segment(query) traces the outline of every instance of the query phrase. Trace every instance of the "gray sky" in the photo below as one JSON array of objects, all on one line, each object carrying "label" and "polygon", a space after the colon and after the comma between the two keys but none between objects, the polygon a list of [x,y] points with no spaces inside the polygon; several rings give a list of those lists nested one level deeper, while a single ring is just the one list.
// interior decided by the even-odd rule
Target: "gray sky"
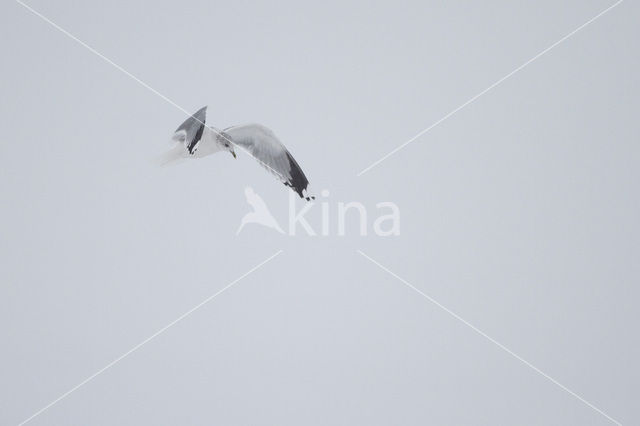
[{"label": "gray sky", "polygon": [[[333,227],[339,202],[359,201],[367,207],[372,225],[378,201],[393,201],[401,211],[400,237],[360,237],[353,219],[346,236],[292,237],[253,225],[234,235],[247,210],[244,188],[250,184],[286,227],[289,191],[248,158],[222,154],[163,170],[152,163],[186,115],[11,0],[0,4],[0,49],[5,60],[0,70],[0,113],[4,135],[0,144],[0,424],[16,425],[279,250],[279,256],[34,419],[31,425],[159,425],[377,425],[614,424],[609,420],[355,252],[362,251],[622,424],[640,424],[638,281],[640,277],[639,110],[638,3],[624,2],[364,175],[357,173],[602,11],[613,1],[461,2],[153,2],[85,2],[32,0],[28,4],[189,111],[208,105],[208,123],[220,128],[251,121],[272,127],[300,163],[316,195],[326,188]],[[320,229],[320,205],[308,214],[314,227]]]}]

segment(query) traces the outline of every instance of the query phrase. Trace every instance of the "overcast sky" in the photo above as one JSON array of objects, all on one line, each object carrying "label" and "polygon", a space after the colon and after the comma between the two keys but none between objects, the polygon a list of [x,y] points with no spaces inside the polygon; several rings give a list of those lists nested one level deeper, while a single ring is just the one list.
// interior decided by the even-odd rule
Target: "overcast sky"
[{"label": "overcast sky", "polygon": [[[304,170],[316,195],[326,189],[331,232],[325,237],[290,236],[253,224],[235,236],[242,216],[251,210],[243,190],[250,185],[285,229],[289,218],[289,190],[243,154],[236,160],[224,153],[163,170],[152,163],[186,114],[13,1],[0,4],[0,113],[3,136],[0,147],[0,424],[15,426],[274,254],[283,252],[212,300],[34,418],[29,425],[486,425],[507,424],[602,425],[639,423],[640,342],[638,301],[640,273],[640,158],[638,112],[640,108],[639,5],[631,0],[620,4],[358,178],[358,172],[437,121],[612,5],[614,1],[371,2],[133,1],[91,2],[30,0],[29,5],[189,112],[208,104],[207,122],[218,128],[259,121],[275,131]],[[400,210],[400,236],[359,236],[356,215],[348,217],[346,237],[336,235],[338,202],[360,201],[367,209],[369,231],[378,213],[376,202],[394,202]],[[439,303],[433,303],[357,252],[361,251]],[[319,233],[322,208],[317,201],[306,217]],[[516,358],[442,308],[449,310],[522,358]]]}]

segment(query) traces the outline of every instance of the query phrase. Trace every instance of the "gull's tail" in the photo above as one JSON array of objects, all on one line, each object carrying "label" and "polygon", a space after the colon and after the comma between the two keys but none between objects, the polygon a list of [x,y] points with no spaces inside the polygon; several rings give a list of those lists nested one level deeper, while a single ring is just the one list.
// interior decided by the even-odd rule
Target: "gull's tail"
[{"label": "gull's tail", "polygon": [[187,158],[184,147],[182,144],[177,143],[173,148],[159,156],[155,159],[155,163],[159,166],[165,166],[174,165],[179,163],[183,161]]}]

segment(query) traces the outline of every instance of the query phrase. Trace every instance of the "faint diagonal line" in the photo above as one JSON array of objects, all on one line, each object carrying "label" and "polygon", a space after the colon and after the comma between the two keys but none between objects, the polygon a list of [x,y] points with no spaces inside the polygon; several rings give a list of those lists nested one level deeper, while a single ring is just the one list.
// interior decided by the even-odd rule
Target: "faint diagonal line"
[{"label": "faint diagonal line", "polygon": [[585,404],[602,415],[615,424],[620,425],[622,424],[611,417],[603,411],[592,404],[547,374],[502,344],[454,312],[449,309],[427,294],[417,288],[401,277],[360,250],[357,250],[358,253],[381,269],[386,272],[429,301],[452,316],[456,319],[518,360],[559,387]]},{"label": "faint diagonal line", "polygon": [[19,4],[32,13],[53,27],[97,56],[135,81],[139,84],[198,122],[207,127],[224,139],[253,158],[265,168],[283,181],[287,181],[286,177],[261,160],[254,156],[246,149],[225,136],[222,132],[206,124],[194,116],[187,110],[176,103],[130,72],[69,32],[27,4],[20,0],[14,0]]},{"label": "faint diagonal line", "polygon": [[190,112],[183,108],[172,100],[155,89],[113,61],[107,57],[60,26],[27,4],[20,0],[14,0],[19,4],[41,19],[49,24],[59,31],[79,44],[132,79],[142,86],[149,90],[187,115],[191,116]]},{"label": "faint diagonal line", "polygon": [[521,70],[575,34],[599,18],[624,1],[620,0],[610,6],[574,30],[533,57],[468,100],[429,126],[379,159],[368,166],[357,174],[358,177],[362,175],[378,165],[385,160],[399,151],[455,114]]},{"label": "faint diagonal line", "polygon": [[137,350],[179,322],[184,319],[203,306],[227,290],[283,252],[280,250],[274,254],[231,282],[220,290],[210,296],[156,332],[133,347],[75,386],[45,406],[23,421],[18,426],[24,425],[74,392]]}]

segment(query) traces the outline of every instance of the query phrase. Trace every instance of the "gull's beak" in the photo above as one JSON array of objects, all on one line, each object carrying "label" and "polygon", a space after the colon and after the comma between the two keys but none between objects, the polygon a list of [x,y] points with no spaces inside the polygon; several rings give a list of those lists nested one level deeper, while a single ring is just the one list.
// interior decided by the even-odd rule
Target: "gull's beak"
[{"label": "gull's beak", "polygon": [[237,158],[236,154],[234,150],[232,150],[230,151],[234,158]]}]

